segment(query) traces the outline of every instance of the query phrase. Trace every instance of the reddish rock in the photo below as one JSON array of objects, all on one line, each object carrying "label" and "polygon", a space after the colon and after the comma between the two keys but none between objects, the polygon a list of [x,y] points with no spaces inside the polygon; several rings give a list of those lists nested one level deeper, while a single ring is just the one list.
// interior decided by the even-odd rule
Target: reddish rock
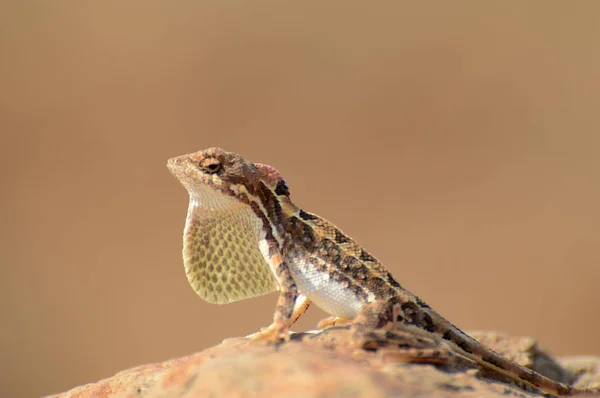
[{"label": "reddish rock", "polygon": [[[377,353],[353,350],[348,347],[348,332],[344,329],[335,329],[317,336],[296,333],[290,342],[277,347],[257,345],[245,338],[228,339],[221,344],[189,356],[154,364],[145,365],[117,373],[114,377],[79,387],[52,397],[245,397],[250,396],[309,397],[474,397],[539,396],[502,382],[480,378],[477,371],[465,369],[468,365],[454,363],[452,367],[415,364],[387,360]],[[534,340],[527,338],[511,338],[495,333],[472,333],[475,337],[499,352],[522,364],[562,381],[573,382],[582,388],[586,382],[592,385],[600,381],[600,358],[562,359],[563,368],[538,349]]]}]

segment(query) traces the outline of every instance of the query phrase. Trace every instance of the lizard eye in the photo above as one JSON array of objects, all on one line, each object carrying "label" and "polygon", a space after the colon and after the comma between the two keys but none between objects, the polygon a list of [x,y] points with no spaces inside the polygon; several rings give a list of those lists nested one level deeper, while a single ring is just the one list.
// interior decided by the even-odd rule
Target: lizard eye
[{"label": "lizard eye", "polygon": [[221,171],[222,166],[221,162],[218,159],[214,158],[208,158],[201,161],[200,166],[203,172],[210,174],[212,174],[217,173],[220,169]]}]

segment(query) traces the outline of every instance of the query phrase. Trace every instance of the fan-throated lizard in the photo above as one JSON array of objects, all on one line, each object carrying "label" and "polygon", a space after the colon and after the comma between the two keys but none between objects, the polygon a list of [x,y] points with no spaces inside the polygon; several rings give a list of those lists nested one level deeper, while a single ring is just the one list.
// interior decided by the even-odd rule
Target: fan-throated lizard
[{"label": "fan-throated lizard", "polygon": [[578,389],[549,379],[498,354],[469,336],[441,316],[422,300],[403,288],[383,265],[356,242],[323,218],[300,209],[291,201],[289,188],[277,170],[270,166],[247,161],[239,155],[215,147],[169,159],[167,166],[188,191],[190,199],[183,239],[183,259],[188,281],[199,296],[208,302],[222,304],[253,297],[276,291],[280,292],[271,326],[259,333],[257,339],[267,342],[277,343],[288,339],[290,327],[312,302],[336,319],[351,323],[351,330],[359,347],[370,332],[385,327],[418,335],[429,335],[447,344],[452,351],[473,361],[489,373],[502,375],[520,385],[557,395],[573,395],[581,393],[600,393],[600,389]]}]

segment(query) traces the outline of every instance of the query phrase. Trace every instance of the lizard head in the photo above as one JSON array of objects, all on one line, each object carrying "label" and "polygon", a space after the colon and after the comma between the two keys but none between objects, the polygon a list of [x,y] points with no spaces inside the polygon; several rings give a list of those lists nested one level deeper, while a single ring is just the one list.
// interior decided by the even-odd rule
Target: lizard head
[{"label": "lizard head", "polygon": [[[277,170],[270,166],[258,163],[249,162],[239,155],[219,148],[209,148],[198,152],[183,155],[169,159],[167,165],[172,174],[179,180],[189,193],[190,199],[208,208],[219,208],[223,195],[247,204],[249,199],[249,195],[258,196],[267,189],[277,196],[289,196],[289,190],[286,183]],[[214,194],[220,194],[221,201]]]},{"label": "lizard head", "polygon": [[262,243],[266,243],[272,230],[268,215],[278,209],[281,195],[287,200],[288,190],[283,179],[275,169],[269,166],[249,162],[237,154],[225,151],[219,148],[210,148],[198,152],[179,156],[168,160],[167,167],[188,191],[190,199],[183,237],[183,258],[188,280],[199,296],[211,303],[226,303],[277,291],[277,284],[265,256]]},{"label": "lizard head", "polygon": [[277,284],[261,249],[260,242],[264,242],[271,229],[267,213],[279,201],[274,196],[278,186],[283,194],[285,184],[277,171],[270,167],[245,161],[239,154],[227,152],[219,148],[210,148],[198,152],[179,156],[168,160],[167,167],[188,191],[190,199],[183,237],[183,261],[189,283],[200,297],[209,302],[222,304],[272,292],[277,289]]}]

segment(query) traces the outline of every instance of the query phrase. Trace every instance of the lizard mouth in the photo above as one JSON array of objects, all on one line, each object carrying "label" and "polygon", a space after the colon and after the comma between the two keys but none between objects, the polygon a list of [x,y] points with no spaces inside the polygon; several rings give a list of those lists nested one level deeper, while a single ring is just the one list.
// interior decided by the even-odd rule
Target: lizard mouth
[{"label": "lizard mouth", "polygon": [[178,177],[180,173],[179,172],[181,169],[184,162],[185,155],[181,156],[180,156],[168,159],[167,163],[167,167],[172,174],[176,177]]}]

